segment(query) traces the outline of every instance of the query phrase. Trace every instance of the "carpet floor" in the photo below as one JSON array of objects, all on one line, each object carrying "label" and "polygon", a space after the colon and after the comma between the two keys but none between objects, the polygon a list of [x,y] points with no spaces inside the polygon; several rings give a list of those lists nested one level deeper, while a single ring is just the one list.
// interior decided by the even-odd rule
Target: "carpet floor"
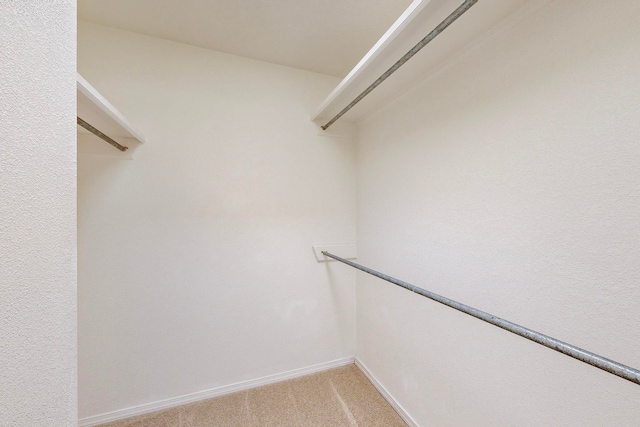
[{"label": "carpet floor", "polygon": [[101,427],[214,427],[313,426],[406,427],[405,423],[356,366],[354,364],[298,378],[222,396],[157,412],[102,425]]}]

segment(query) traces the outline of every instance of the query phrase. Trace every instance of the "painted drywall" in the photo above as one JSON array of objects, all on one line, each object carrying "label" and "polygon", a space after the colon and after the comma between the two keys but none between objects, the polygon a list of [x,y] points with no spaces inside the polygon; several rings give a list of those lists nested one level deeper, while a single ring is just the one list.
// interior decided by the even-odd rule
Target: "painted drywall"
[{"label": "painted drywall", "polygon": [[355,145],[347,139],[321,136],[308,116],[338,82],[336,78],[219,53],[146,36],[80,22],[78,42],[79,72],[136,126],[148,139],[131,160],[86,155],[79,158],[79,407],[80,419],[353,356],[355,349],[355,274],[350,271],[330,271],[325,263],[316,263],[311,245],[355,242]]},{"label": "painted drywall", "polygon": [[76,345],[76,148],[75,132],[76,2],[69,0],[47,2],[33,1],[2,1],[0,12],[0,426],[77,426]]},{"label": "painted drywall", "polygon": [[175,41],[268,62],[340,77],[344,77],[358,61],[412,1],[410,0],[357,0],[291,1],[287,0],[253,1],[225,1],[195,0],[187,4],[179,0],[79,0],[79,17],[85,21]]},{"label": "painted drywall", "polygon": [[[357,151],[358,261],[378,270],[632,366],[640,368],[640,168],[640,107],[639,2],[621,1],[554,1],[476,50],[360,124]],[[548,349],[364,274],[357,274],[357,356],[421,426],[636,426],[640,417],[640,387]]]}]

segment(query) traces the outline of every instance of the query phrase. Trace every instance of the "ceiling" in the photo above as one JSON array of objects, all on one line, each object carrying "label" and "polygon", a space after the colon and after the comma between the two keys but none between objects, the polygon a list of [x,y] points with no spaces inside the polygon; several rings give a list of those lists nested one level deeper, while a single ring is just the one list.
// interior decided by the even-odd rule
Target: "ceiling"
[{"label": "ceiling", "polygon": [[223,52],[330,75],[344,77],[367,52],[410,4],[412,0],[78,0],[78,19]]}]

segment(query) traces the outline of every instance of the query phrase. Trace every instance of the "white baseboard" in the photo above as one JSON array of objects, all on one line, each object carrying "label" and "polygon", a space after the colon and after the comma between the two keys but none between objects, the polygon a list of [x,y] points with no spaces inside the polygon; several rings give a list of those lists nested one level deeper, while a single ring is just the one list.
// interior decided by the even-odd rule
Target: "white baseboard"
[{"label": "white baseboard", "polygon": [[286,380],[354,363],[355,357],[347,357],[285,372],[214,388],[137,406],[85,418],[79,420],[78,427],[89,427],[162,410],[219,396]]},{"label": "white baseboard", "polygon": [[393,408],[409,427],[419,427],[418,423],[414,420],[411,416],[395,399],[384,387],[377,379],[359,359],[355,358],[355,363],[356,365],[370,381],[378,391]]}]

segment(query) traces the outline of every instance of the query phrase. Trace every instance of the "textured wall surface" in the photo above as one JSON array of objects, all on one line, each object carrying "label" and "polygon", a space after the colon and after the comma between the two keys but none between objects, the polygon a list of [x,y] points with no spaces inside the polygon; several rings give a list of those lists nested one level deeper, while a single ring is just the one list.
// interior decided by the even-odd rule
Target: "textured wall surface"
[{"label": "textured wall surface", "polygon": [[75,113],[76,1],[62,0],[54,2],[0,0],[0,426],[75,426],[77,417],[76,390],[76,156]]},{"label": "textured wall surface", "polygon": [[149,138],[133,161],[84,156],[79,157],[79,400],[81,418],[318,364],[354,354],[355,274],[345,269],[330,275],[325,265],[316,262],[310,245],[355,241],[355,146],[347,140],[318,136],[315,125],[308,120],[311,112],[337,83],[335,78],[246,59],[81,22],[79,33],[79,71]]},{"label": "textured wall surface", "polygon": [[[478,49],[439,75],[425,82],[360,125],[358,148],[358,247],[360,263],[640,369],[640,143],[640,53],[640,2],[622,1],[554,1],[511,29]],[[357,275],[357,355],[422,426],[637,426],[640,415],[640,387],[531,342],[364,274]]]}]

